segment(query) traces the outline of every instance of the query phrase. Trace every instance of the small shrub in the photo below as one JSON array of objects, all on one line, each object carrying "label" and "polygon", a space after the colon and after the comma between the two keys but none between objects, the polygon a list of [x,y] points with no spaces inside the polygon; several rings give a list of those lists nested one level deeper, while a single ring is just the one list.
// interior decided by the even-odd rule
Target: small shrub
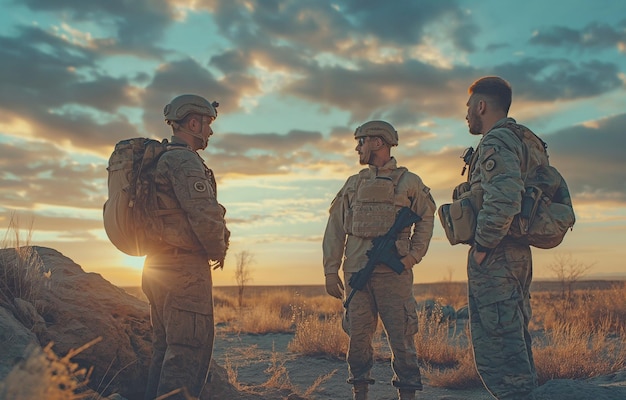
[{"label": "small shrub", "polygon": [[42,399],[53,400],[72,400],[85,399],[87,395],[79,393],[86,388],[92,370],[80,369],[78,364],[71,362],[72,358],[87,348],[99,342],[103,338],[99,337],[84,345],[76,350],[72,350],[65,356],[60,358],[52,350],[52,342],[42,349],[38,347],[31,347],[26,358],[14,367],[0,385],[0,398],[7,399],[38,400]]},{"label": "small shrub", "polygon": [[542,344],[533,351],[539,382],[543,383],[552,379],[583,379],[615,372],[626,367],[626,346],[623,341],[610,337],[605,330],[589,330],[576,323],[562,323],[555,325],[546,335]]},{"label": "small shrub", "polygon": [[287,333],[293,331],[291,318],[284,318],[281,314],[280,310],[262,303],[257,306],[249,309],[243,310],[237,318],[232,321],[232,330],[241,333],[259,334],[274,333]]},{"label": "small shrub", "polygon": [[335,315],[321,319],[314,315],[309,315],[298,319],[294,337],[288,346],[289,350],[305,356],[328,356],[340,359],[344,359],[348,346],[348,337],[341,327],[341,315]]},{"label": "small shrub", "polygon": [[455,367],[452,368],[438,369],[431,367],[426,367],[424,374],[428,381],[429,385],[436,387],[442,387],[459,390],[476,388],[482,386],[482,382],[477,372],[472,351],[468,347],[460,354]]}]

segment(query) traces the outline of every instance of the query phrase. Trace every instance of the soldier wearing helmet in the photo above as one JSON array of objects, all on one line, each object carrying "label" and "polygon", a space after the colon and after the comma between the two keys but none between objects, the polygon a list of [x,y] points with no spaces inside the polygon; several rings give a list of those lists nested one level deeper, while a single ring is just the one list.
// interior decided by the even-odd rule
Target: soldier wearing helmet
[{"label": "soldier wearing helmet", "polygon": [[225,208],[218,203],[216,183],[212,170],[207,167],[197,151],[206,148],[212,132],[211,124],[217,116],[217,102],[211,103],[201,96],[186,94],[174,98],[164,109],[165,122],[172,127],[172,136],[167,151],[159,158],[154,175],[157,206],[157,219],[161,227],[160,248],[151,249],[146,257],[142,279],[142,288],[150,303],[151,319],[153,331],[153,352],[145,395],[145,399],[154,399],[177,389],[184,389],[168,399],[200,398],[207,381],[214,340],[211,264],[222,268],[230,235],[224,220]]},{"label": "soldier wearing helmet", "polygon": [[[349,336],[349,347],[347,357],[349,376],[348,383],[352,384],[354,400],[368,399],[368,385],[374,383],[370,373],[373,365],[373,350],[372,343],[379,316],[383,323],[392,353],[393,385],[397,388],[399,398],[403,400],[414,400],[416,390],[423,389],[413,337],[418,330],[415,298],[413,294],[413,266],[421,261],[427,251],[433,232],[435,205],[429,189],[416,174],[403,167],[398,167],[396,159],[391,156],[391,147],[398,146],[398,134],[392,125],[384,121],[370,121],[357,128],[354,134],[360,164],[368,166],[357,174],[350,176],[332,202],[323,241],[323,260],[327,294],[340,299],[352,289],[348,286],[344,289],[343,281],[349,282],[351,276],[365,266],[368,259],[367,252],[372,246],[372,239],[385,234],[394,222],[396,213],[404,206],[409,207],[423,219],[400,233],[396,241],[396,248],[406,269],[400,276],[384,265],[377,266],[366,288],[356,292],[344,315],[343,328]],[[344,281],[339,276],[339,268],[343,269]]]}]

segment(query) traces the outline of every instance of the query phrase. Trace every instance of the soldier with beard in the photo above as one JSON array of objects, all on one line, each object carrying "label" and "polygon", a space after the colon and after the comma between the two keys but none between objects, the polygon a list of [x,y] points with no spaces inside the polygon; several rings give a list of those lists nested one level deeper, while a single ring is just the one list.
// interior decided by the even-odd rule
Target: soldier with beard
[{"label": "soldier with beard", "polygon": [[341,300],[345,293],[343,283],[337,271],[343,266],[344,282],[349,282],[351,276],[365,266],[368,260],[367,252],[372,246],[372,239],[385,234],[393,224],[397,212],[403,207],[409,207],[423,219],[397,236],[396,247],[406,270],[399,275],[383,264],[378,265],[365,288],[356,292],[345,313],[343,326],[349,337],[349,347],[347,357],[349,376],[348,383],[352,384],[354,400],[366,400],[368,393],[368,385],[375,383],[370,374],[373,363],[372,340],[380,317],[384,326],[392,353],[393,384],[398,390],[399,399],[414,400],[416,390],[422,390],[422,385],[416,350],[413,337],[418,328],[415,299],[413,295],[413,266],[421,261],[427,251],[433,231],[434,214],[436,207],[429,188],[424,184],[419,176],[398,165],[396,159],[390,155],[391,147],[398,145],[398,134],[391,124],[383,121],[370,121],[357,128],[355,134],[360,164],[369,166],[348,179],[331,204],[329,217],[323,240],[323,260],[327,293]]},{"label": "soldier with beard", "polygon": [[530,291],[532,276],[532,260],[530,247],[525,240],[515,239],[507,235],[514,216],[520,212],[524,188],[522,164],[527,151],[518,136],[508,128],[516,121],[507,116],[512,100],[512,92],[510,84],[499,77],[483,77],[470,86],[466,117],[471,135],[483,135],[470,167],[469,189],[477,198],[472,202],[478,205],[473,245],[469,251],[467,268],[471,335],[477,369],[486,388],[498,399],[532,399],[531,391],[538,385],[531,345],[531,337],[528,327],[531,316]]}]

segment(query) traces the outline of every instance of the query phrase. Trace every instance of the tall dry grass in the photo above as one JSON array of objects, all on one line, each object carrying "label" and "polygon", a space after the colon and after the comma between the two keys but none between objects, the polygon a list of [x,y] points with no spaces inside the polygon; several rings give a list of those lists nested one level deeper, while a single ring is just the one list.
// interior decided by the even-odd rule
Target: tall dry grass
[{"label": "tall dry grass", "polygon": [[[540,382],[557,378],[581,379],[614,372],[626,367],[626,282],[603,290],[577,290],[565,304],[558,293],[542,292],[533,295],[532,301],[534,314],[531,326],[534,337],[534,355]],[[226,318],[234,331],[241,333],[289,332],[294,335],[288,346],[289,351],[305,356],[323,356],[344,359],[349,339],[340,326],[343,309],[340,302],[328,296],[305,296],[287,289],[281,289],[274,292],[267,290],[248,297],[242,314]],[[459,389],[478,387],[482,384],[475,369],[472,350],[469,343],[466,320],[446,322],[436,313],[419,312],[420,328],[414,339],[425,375],[430,385]],[[462,294],[457,283],[451,283],[447,291],[445,281],[437,291],[437,304],[456,304],[457,308],[465,304],[461,301]],[[377,359],[387,359],[389,355],[384,332],[379,324],[374,345]],[[221,301],[225,308],[234,301]]]},{"label": "tall dry grass", "polygon": [[32,222],[28,231],[23,235],[20,227],[19,218],[13,214],[10,218],[9,224],[1,245],[1,249],[13,249],[13,252],[3,252],[0,258],[0,305],[12,310],[17,317],[21,320],[19,311],[15,309],[15,299],[20,299],[32,304],[39,313],[43,314],[45,305],[39,301],[39,291],[46,285],[42,285],[50,276],[50,272],[45,270],[43,263],[38,254],[30,244],[32,233]]}]

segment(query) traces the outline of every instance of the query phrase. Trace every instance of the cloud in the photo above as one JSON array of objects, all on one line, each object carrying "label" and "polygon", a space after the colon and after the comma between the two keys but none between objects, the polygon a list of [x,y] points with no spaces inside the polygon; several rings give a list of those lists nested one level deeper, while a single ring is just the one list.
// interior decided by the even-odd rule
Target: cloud
[{"label": "cloud", "polygon": [[34,11],[42,11],[56,13],[69,24],[76,23],[90,23],[98,20],[100,24],[112,27],[112,33],[110,37],[105,36],[93,39],[92,44],[98,47],[100,51],[112,54],[132,54],[136,56],[154,57],[159,58],[165,54],[164,50],[157,46],[167,27],[174,21],[174,12],[168,0],[136,0],[132,1],[114,0],[109,0],[102,2],[91,2],[85,1],[77,2],[70,0],[51,1],[41,0],[24,0],[19,3]]},{"label": "cloud", "polygon": [[549,47],[567,47],[573,49],[582,50],[601,49],[612,48],[617,49],[621,47],[623,52],[623,47],[626,42],[626,31],[621,27],[613,27],[608,24],[599,22],[593,22],[580,29],[575,29],[564,26],[553,26],[542,29],[535,32],[528,42],[533,45]]},{"label": "cloud", "polygon": [[[283,133],[269,130],[220,132],[212,138],[206,156],[221,181],[263,176],[286,177],[321,174],[340,181],[358,169],[352,134],[355,127],[370,119],[389,119],[401,133],[401,147],[394,149],[401,163],[415,169],[438,196],[447,196],[459,179],[461,146],[435,149],[427,145],[434,138],[440,143],[452,136],[440,133],[442,119],[462,122],[469,83],[481,76],[497,73],[513,83],[515,102],[554,102],[590,98],[624,88],[621,67],[605,58],[578,59],[552,54],[543,58],[533,55],[493,60],[488,67],[459,62],[458,56],[477,55],[478,23],[454,1],[426,2],[401,1],[389,3],[353,0],[339,4],[328,1],[304,2],[295,1],[251,2],[227,0],[195,3],[168,1],[125,1],[89,2],[27,0],[19,4],[35,11],[60,16],[59,25],[47,28],[14,24],[11,34],[0,35],[0,77],[0,110],[3,114],[2,134],[29,139],[23,142],[0,142],[0,200],[5,207],[33,209],[37,203],[92,209],[101,206],[106,190],[105,160],[117,140],[141,136],[164,137],[170,133],[161,113],[167,101],[182,93],[198,93],[220,102],[220,116],[255,110],[254,101],[301,101],[315,111],[344,110],[350,116],[326,131],[308,131],[295,127]],[[626,117],[620,115],[546,134],[554,160],[559,162],[575,196],[589,195],[625,201],[618,138]],[[182,48],[165,49],[162,38],[177,21],[181,7],[207,10],[220,35],[206,54],[184,54]],[[625,41],[623,28],[595,22],[579,30],[559,26],[540,30],[531,40],[533,46],[607,49]],[[127,74],[107,68],[114,55],[130,55],[148,64]],[[515,47],[498,38],[497,48],[508,50]],[[96,155],[89,161],[75,161],[76,155]],[[430,59],[423,54],[427,50],[437,50]],[[92,31],[77,29],[91,23]]]},{"label": "cloud", "polygon": [[552,161],[559,169],[567,180],[570,191],[574,196],[578,195],[590,197],[591,202],[611,201],[626,202],[626,182],[624,178],[624,169],[626,165],[624,157],[623,137],[626,124],[626,113],[563,129],[543,137],[548,144],[548,149]]},{"label": "cloud", "polygon": [[320,132],[312,132],[297,130],[293,130],[284,135],[274,133],[240,134],[235,133],[227,134],[216,140],[213,145],[217,150],[222,150],[229,154],[243,154],[250,152],[261,151],[277,155],[298,151],[309,144],[315,144],[323,139]]},{"label": "cloud", "polygon": [[106,164],[83,164],[73,161],[70,155],[50,144],[44,143],[22,143],[17,144],[7,143],[0,143],[0,201],[3,209],[20,209],[33,210],[37,204],[50,206],[71,207],[82,209],[92,209],[101,207],[105,199],[104,193],[106,178]]},{"label": "cloud", "polygon": [[575,62],[569,59],[562,59],[548,58],[542,59],[529,57],[514,63],[507,63],[495,66],[492,70],[494,74],[506,77],[513,87],[514,97],[518,97],[525,101],[536,101],[549,102],[557,100],[564,100],[568,101],[595,96],[612,91],[623,86],[620,76],[620,69],[616,64],[608,62],[592,61]]}]

